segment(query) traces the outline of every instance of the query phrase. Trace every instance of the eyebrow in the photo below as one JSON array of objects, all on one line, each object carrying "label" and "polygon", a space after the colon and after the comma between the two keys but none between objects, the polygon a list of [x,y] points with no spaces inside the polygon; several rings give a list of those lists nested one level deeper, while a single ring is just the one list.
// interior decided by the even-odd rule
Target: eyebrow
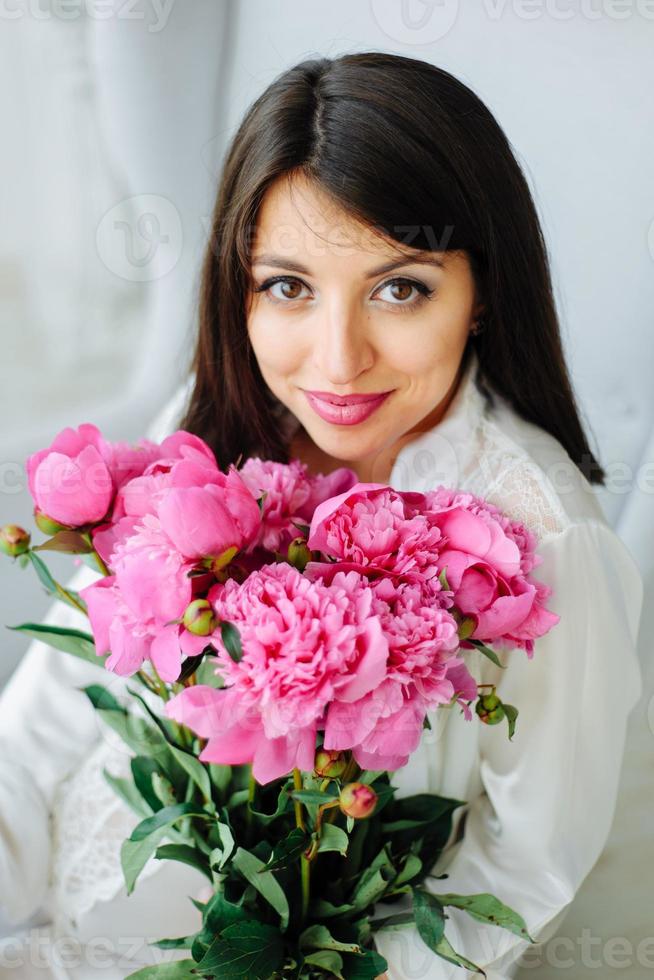
[{"label": "eyebrow", "polygon": [[[432,253],[428,253],[429,257],[425,255],[412,258],[405,258],[395,259],[374,268],[366,274],[365,278],[372,278],[406,265],[419,264],[432,265],[440,268],[444,268],[444,262]],[[312,275],[309,269],[287,257],[270,254],[262,254],[253,258],[252,265],[265,265],[288,269],[307,275]]]}]

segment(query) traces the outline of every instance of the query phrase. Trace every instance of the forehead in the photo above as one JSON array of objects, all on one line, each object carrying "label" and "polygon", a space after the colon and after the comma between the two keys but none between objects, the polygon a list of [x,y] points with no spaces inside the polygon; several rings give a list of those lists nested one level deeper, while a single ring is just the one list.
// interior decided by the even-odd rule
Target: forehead
[{"label": "forehead", "polygon": [[[267,190],[262,200],[251,236],[251,254],[254,259],[265,253],[292,258],[338,258],[367,263],[372,258],[418,257],[430,254],[395,241],[377,229],[353,217],[344,206],[318,185],[301,175],[284,175],[276,180]],[[441,258],[445,259],[448,253],[440,253]]]}]

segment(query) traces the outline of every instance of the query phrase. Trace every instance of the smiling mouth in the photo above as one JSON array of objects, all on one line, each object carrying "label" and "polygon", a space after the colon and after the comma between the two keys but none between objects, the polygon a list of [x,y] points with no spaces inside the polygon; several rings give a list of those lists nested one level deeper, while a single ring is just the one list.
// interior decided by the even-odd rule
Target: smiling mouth
[{"label": "smiling mouth", "polygon": [[394,389],[384,392],[368,395],[335,396],[328,392],[322,393],[314,392],[302,389],[305,396],[310,406],[323,421],[337,425],[355,425],[363,422],[371,416],[385,401]]},{"label": "smiling mouth", "polygon": [[389,394],[391,390],[367,394],[338,395],[328,392],[303,389],[306,394],[334,405],[341,406],[353,405],[376,401]]}]

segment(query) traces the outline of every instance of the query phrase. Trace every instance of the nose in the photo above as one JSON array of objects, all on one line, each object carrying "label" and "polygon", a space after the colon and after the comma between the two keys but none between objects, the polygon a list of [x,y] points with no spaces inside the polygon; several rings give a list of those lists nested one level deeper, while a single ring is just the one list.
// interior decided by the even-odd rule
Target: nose
[{"label": "nose", "polygon": [[374,364],[374,350],[368,335],[365,314],[352,302],[337,297],[324,304],[318,316],[318,321],[315,326],[313,354],[314,364],[319,374],[333,387],[349,385]]}]

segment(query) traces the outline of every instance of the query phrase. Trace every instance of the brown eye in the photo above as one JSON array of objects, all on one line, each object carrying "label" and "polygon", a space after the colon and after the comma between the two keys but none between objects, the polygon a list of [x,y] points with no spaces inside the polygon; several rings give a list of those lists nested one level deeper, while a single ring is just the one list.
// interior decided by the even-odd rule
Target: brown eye
[{"label": "brown eye", "polygon": [[[254,292],[263,293],[271,302],[282,303],[295,300],[301,297],[301,290],[306,287],[302,281],[294,277],[286,276],[277,276],[267,280],[259,286],[254,288]],[[274,292],[277,288],[280,292]]]},{"label": "brown eye", "polygon": [[399,281],[389,285],[393,293],[394,298],[398,300],[407,300],[411,295],[413,287],[412,285],[406,282]]},{"label": "brown eye", "polygon": [[388,306],[404,310],[416,308],[426,299],[430,298],[434,291],[421,282],[403,277],[397,277],[386,282],[379,290],[381,296],[386,290],[388,298],[384,299]]},{"label": "brown eye", "polygon": [[283,280],[278,283],[281,290],[281,294],[288,299],[295,299],[301,291],[301,284],[296,280]]}]

